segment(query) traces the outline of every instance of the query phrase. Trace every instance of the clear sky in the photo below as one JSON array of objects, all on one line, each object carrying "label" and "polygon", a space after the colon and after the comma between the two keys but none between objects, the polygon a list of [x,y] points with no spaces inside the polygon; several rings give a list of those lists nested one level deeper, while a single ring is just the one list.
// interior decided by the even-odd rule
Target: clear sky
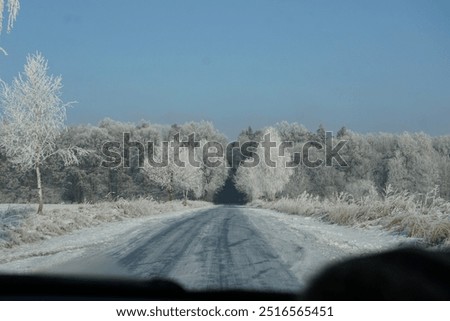
[{"label": "clear sky", "polygon": [[27,54],[40,50],[49,61],[51,73],[63,75],[65,101],[75,100],[79,102],[69,113],[69,123],[96,123],[104,117],[135,122],[145,119],[155,123],[173,124],[193,120],[210,120],[231,139],[249,125],[258,128],[284,120],[301,123],[313,131],[322,123],[327,129],[335,130],[344,125],[358,132],[379,132],[423,131],[433,135],[449,134],[450,122],[450,1],[406,1],[235,0],[22,0],[21,9],[14,29],[10,34],[2,33],[0,42],[10,55],[0,57],[0,77],[8,82],[22,69]]}]

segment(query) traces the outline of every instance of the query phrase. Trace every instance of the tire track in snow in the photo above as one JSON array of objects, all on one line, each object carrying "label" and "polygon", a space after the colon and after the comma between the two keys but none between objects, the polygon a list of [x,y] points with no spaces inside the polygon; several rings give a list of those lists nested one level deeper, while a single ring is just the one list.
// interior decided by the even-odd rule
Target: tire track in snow
[{"label": "tire track in snow", "polygon": [[142,238],[134,241],[133,248],[126,252],[120,251],[116,252],[116,256],[121,252],[118,258],[119,264],[125,267],[131,274],[145,278],[160,277],[172,279],[191,289],[229,289],[238,288],[267,290],[294,291],[300,289],[300,284],[294,275],[285,265],[265,238],[248,219],[242,209],[238,207],[218,207],[199,212],[189,217],[176,220],[153,235],[145,238],[145,231],[138,235]]}]

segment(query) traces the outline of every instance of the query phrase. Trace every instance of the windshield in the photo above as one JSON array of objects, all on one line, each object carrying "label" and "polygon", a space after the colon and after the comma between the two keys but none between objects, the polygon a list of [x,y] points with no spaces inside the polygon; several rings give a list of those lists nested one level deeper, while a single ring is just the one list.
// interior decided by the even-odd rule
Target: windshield
[{"label": "windshield", "polygon": [[430,249],[448,247],[450,240],[450,125],[449,3],[445,1],[252,1],[161,0],[117,1],[25,1],[5,0],[0,7],[0,80],[0,273],[108,276],[115,278],[166,279],[192,290],[220,290],[239,289],[297,293],[303,290],[326,267],[349,258],[410,245]]}]

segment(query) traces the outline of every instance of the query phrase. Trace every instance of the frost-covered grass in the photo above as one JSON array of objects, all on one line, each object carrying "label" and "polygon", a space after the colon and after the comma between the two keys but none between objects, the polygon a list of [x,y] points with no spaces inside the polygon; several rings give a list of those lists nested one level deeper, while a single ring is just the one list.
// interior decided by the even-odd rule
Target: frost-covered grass
[{"label": "frost-covered grass", "polygon": [[344,225],[364,227],[371,226],[380,226],[388,230],[411,237],[420,238],[430,245],[450,245],[450,202],[446,201],[438,196],[438,190],[435,189],[425,195],[394,191],[389,185],[382,196],[373,194],[357,199],[346,193],[337,194],[328,199],[321,199],[305,192],[295,199],[283,198],[270,202],[260,200],[252,202],[252,206],[271,209],[290,214],[297,214],[316,217],[328,222]]},{"label": "frost-covered grass", "polygon": [[50,204],[44,205],[44,214],[35,214],[35,208],[30,206],[16,205],[0,205],[0,248],[7,248],[26,243],[30,243],[69,233],[83,228],[90,227],[109,222],[120,221],[131,218],[136,218],[165,213],[191,208],[198,208],[211,206],[211,203],[199,201],[189,201],[185,207],[181,201],[159,202],[152,199],[141,198],[133,200],[119,200],[115,202],[106,202],[95,204]]},{"label": "frost-covered grass", "polygon": [[11,232],[18,228],[23,220],[27,217],[33,213],[33,209],[29,206],[22,205],[4,204],[0,204],[0,244],[2,244],[9,239]]}]

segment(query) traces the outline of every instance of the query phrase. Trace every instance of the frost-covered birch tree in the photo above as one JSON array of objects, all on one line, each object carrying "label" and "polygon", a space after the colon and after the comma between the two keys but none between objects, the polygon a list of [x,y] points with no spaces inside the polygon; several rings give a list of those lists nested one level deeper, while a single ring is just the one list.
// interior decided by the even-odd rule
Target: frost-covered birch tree
[{"label": "frost-covered birch tree", "polygon": [[[264,131],[263,136],[270,138],[270,142],[275,143],[275,146],[271,148],[269,153],[265,152],[265,148],[260,143],[255,152],[260,159],[259,163],[255,166],[248,167],[246,164],[241,164],[236,173],[235,180],[236,188],[247,195],[251,199],[264,198],[268,200],[274,200],[277,194],[281,192],[288,182],[293,172],[293,168],[288,167],[287,164],[290,160],[290,152],[285,148],[284,153],[280,152],[280,146],[282,142],[278,132],[274,127],[269,127]],[[243,163],[253,162],[253,160],[247,160]],[[270,165],[270,161],[275,164]]]},{"label": "frost-covered birch tree", "polygon": [[167,192],[169,201],[173,200],[173,194],[175,186],[174,179],[174,175],[175,169],[173,168],[175,165],[173,161],[173,154],[169,153],[169,146],[167,145],[163,147],[161,146],[155,146],[151,152],[150,158],[145,162],[144,171],[149,178],[158,185],[165,191]]},{"label": "frost-covered birch tree", "polygon": [[[182,191],[183,195],[183,203],[186,207],[187,203],[188,193],[192,191],[197,198],[202,196],[203,190],[203,173],[200,166],[193,165],[189,161],[188,150],[185,148],[180,151],[180,159],[184,164],[184,166],[180,166],[176,168],[174,175],[174,180],[177,187]],[[196,156],[196,160],[198,161],[200,157]]]},{"label": "frost-covered birch tree", "polygon": [[59,76],[47,75],[49,65],[41,53],[37,53],[28,56],[23,72],[9,85],[2,81],[0,93],[0,104],[2,115],[0,145],[4,150],[7,157],[22,171],[34,169],[36,173],[37,185],[39,202],[38,213],[43,213],[43,196],[41,176],[41,168],[49,157],[60,156],[66,165],[78,163],[78,157],[83,155],[87,152],[79,148],[70,146],[64,149],[57,149],[56,140],[65,128],[66,110],[70,103],[64,103],[61,99],[62,78]]},{"label": "frost-covered birch tree", "polygon": [[[7,23],[6,24],[7,32],[11,31],[14,25],[14,23],[16,19],[20,8],[20,4],[19,0],[0,0],[0,34],[1,34],[3,27],[3,20],[4,12],[6,11],[8,15]],[[7,54],[5,50],[1,47],[0,46],[0,50],[3,54]],[[5,3],[6,5],[6,10],[5,7]]]},{"label": "frost-covered birch tree", "polygon": [[[173,193],[177,191],[182,192],[184,205],[186,205],[188,194],[189,192],[193,192],[196,197],[201,197],[203,190],[203,173],[200,166],[195,166],[189,162],[189,153],[188,149],[184,147],[179,149],[178,158],[185,165],[181,166],[175,160],[175,149],[166,142],[165,143],[166,145],[154,147],[151,159],[148,159],[145,163],[144,171],[150,179],[156,183],[167,192],[170,200],[172,200]],[[199,156],[196,152],[194,156],[197,162],[199,160]]]}]

